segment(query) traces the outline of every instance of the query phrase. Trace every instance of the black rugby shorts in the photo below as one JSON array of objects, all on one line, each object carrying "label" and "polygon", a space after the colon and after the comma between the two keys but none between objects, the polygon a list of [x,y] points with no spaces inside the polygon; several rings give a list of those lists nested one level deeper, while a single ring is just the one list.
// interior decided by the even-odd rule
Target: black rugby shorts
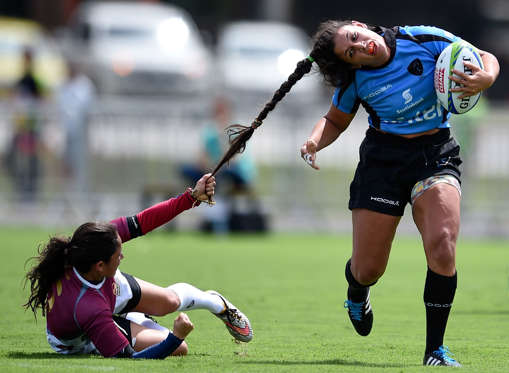
[{"label": "black rugby shorts", "polygon": [[402,216],[406,205],[411,199],[411,192],[413,187],[417,182],[436,175],[452,175],[460,181],[461,172],[459,167],[462,161],[459,155],[460,147],[456,141],[451,135],[449,129],[443,129],[432,135],[425,135],[412,139],[407,139],[394,135],[381,133],[373,128],[369,128],[359,150],[360,158],[350,189],[349,209],[364,208],[370,210],[395,216]]},{"label": "black rugby shorts", "polygon": [[131,327],[131,321],[127,319],[124,317],[116,315],[112,315],[113,319],[116,325],[119,330],[127,339],[132,348],[133,346],[134,348],[133,343]]}]

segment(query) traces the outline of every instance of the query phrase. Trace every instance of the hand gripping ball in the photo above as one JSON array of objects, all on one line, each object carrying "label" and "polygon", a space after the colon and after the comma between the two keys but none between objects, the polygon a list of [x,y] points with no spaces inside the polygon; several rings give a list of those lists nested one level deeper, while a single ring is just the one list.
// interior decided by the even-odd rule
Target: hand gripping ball
[{"label": "hand gripping ball", "polygon": [[453,114],[460,114],[465,113],[472,109],[477,103],[482,93],[460,99],[461,92],[450,92],[450,88],[455,88],[462,85],[451,80],[449,77],[453,75],[452,70],[455,69],[469,75],[472,75],[472,70],[464,65],[464,62],[469,62],[483,69],[483,64],[480,56],[475,47],[464,41],[458,41],[452,43],[441,52],[436,64],[434,76],[434,86],[438,99],[443,107]]}]

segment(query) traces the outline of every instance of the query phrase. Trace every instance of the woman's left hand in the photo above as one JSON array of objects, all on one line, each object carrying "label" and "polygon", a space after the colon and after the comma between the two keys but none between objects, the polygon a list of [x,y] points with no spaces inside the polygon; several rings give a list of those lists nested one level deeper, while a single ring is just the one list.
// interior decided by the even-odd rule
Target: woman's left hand
[{"label": "woman's left hand", "polygon": [[316,163],[317,144],[314,140],[310,139],[308,139],[302,146],[300,152],[301,150],[301,156],[308,165],[313,168],[317,170],[319,170],[320,169]]},{"label": "woman's left hand", "polygon": [[492,75],[475,65],[469,62],[464,62],[464,66],[472,71],[471,75],[455,69],[451,70],[454,75],[450,75],[450,79],[460,85],[449,90],[452,92],[462,92],[458,99],[475,95],[488,88],[493,84],[493,79]]}]

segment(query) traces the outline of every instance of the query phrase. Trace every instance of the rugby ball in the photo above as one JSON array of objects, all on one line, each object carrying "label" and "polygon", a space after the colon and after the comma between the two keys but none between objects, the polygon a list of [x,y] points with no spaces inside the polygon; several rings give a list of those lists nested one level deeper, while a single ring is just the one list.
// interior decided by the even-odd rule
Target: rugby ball
[{"label": "rugby ball", "polygon": [[475,47],[464,41],[458,41],[452,43],[442,51],[436,63],[434,75],[434,86],[438,99],[443,107],[453,114],[460,114],[465,113],[472,109],[477,103],[482,93],[460,99],[458,98],[463,92],[450,92],[450,88],[455,88],[462,85],[451,80],[449,76],[453,75],[452,70],[455,69],[469,75],[472,75],[472,70],[464,66],[464,62],[469,62],[483,69],[483,64],[480,56]]}]

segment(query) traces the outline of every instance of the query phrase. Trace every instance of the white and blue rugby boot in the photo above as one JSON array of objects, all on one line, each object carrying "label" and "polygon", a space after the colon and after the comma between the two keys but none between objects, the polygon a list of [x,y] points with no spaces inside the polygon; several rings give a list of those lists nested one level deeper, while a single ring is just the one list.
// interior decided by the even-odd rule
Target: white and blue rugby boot
[{"label": "white and blue rugby boot", "polygon": [[439,348],[431,353],[425,355],[423,361],[423,366],[442,366],[461,367],[461,364],[459,362],[452,358],[453,354],[449,350],[447,346],[440,346]]}]

